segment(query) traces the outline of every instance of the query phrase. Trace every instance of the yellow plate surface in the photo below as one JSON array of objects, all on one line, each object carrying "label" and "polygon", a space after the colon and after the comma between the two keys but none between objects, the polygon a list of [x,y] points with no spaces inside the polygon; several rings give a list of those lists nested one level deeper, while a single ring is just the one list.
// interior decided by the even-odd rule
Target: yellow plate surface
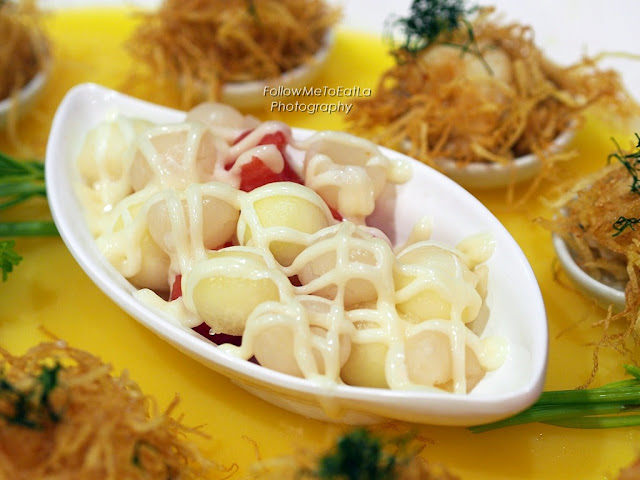
[{"label": "yellow plate surface", "polygon": [[[177,393],[181,400],[179,409],[188,425],[202,425],[211,438],[197,440],[207,455],[223,465],[237,464],[242,474],[258,456],[265,458],[291,453],[301,446],[319,449],[333,441],[346,428],[309,420],[273,407],[234,386],[230,381],[182,355],[121,311],[96,288],[76,264],[59,238],[19,240],[16,247],[25,258],[6,283],[0,284],[0,345],[17,354],[47,338],[38,327],[42,326],[77,347],[93,352],[114,366],[116,371],[127,369],[143,390],[157,398],[160,406],[166,406]],[[573,430],[535,424],[475,435],[464,429],[408,425],[393,425],[394,429],[415,429],[425,440],[424,457],[433,463],[445,465],[463,479],[611,479],[640,452],[640,429]],[[69,87],[88,80],[121,90],[127,88],[132,64],[124,45],[136,24],[129,9],[61,10],[45,18],[56,56],[53,74],[36,108],[19,122],[16,139],[0,132],[0,150],[19,154],[30,153],[42,157],[52,114]],[[503,222],[523,248],[534,269],[544,296],[549,317],[550,349],[547,389],[573,388],[585,382],[592,368],[592,349],[585,345],[599,339],[599,331],[589,325],[604,315],[603,310],[556,280],[550,234],[532,223],[532,218],[549,213],[534,199],[521,210],[509,212],[504,209],[505,192],[474,192]],[[392,63],[380,38],[339,30],[329,62],[316,86],[374,87],[381,72]],[[575,176],[602,165],[612,146],[609,138],[614,135],[626,142],[630,134],[591,120],[578,134],[574,142],[581,155],[570,163]],[[263,119],[280,119],[294,126],[321,129],[343,129],[345,125],[343,114],[271,112],[269,108],[257,114]],[[612,353],[603,352],[596,384],[623,378],[623,359]],[[36,202],[11,213],[11,217],[46,214],[46,206]],[[145,91],[143,96],[177,106],[164,92]],[[333,103],[350,103],[355,99],[344,95],[321,100]],[[301,97],[301,102],[310,103],[318,99]]]}]

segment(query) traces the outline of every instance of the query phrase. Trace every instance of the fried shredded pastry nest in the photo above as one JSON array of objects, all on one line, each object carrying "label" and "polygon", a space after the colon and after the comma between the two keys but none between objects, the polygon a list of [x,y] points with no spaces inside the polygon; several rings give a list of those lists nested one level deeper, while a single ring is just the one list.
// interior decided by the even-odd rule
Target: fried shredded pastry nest
[{"label": "fried shredded pastry nest", "polygon": [[0,100],[8,98],[14,95],[40,72],[44,68],[49,50],[47,38],[38,25],[39,14],[34,1],[18,1],[0,0]]},{"label": "fried shredded pastry nest", "polygon": [[[576,262],[584,271],[597,280],[625,291],[625,309],[616,313],[610,307],[607,317],[597,324],[604,326],[605,334],[597,347],[609,346],[623,353],[629,353],[625,345],[626,339],[632,339],[636,344],[640,344],[636,330],[640,322],[640,235],[637,226],[640,220],[640,143],[636,154],[619,151],[610,155],[610,162],[615,156],[618,160],[581,179],[559,197],[553,204],[558,213],[553,220],[538,219],[539,223],[560,236],[567,244]],[[615,324],[623,326],[619,332],[611,328]]]},{"label": "fried shredded pastry nest", "polygon": [[202,478],[212,464],[203,458],[195,446],[184,435],[201,432],[183,425],[171,415],[177,404],[176,398],[164,412],[158,412],[155,405],[126,374],[116,377],[111,374],[111,367],[89,353],[71,347],[60,341],[40,343],[22,356],[14,356],[0,349],[0,479],[23,480],[70,480],[189,479]]},{"label": "fried shredded pastry nest", "polygon": [[530,27],[516,23],[503,25],[493,19],[493,7],[479,10],[471,24],[473,37],[464,24],[415,53],[402,48],[393,50],[397,63],[383,74],[372,96],[357,100],[348,119],[352,130],[390,148],[400,151],[437,168],[437,160],[443,158],[454,160],[460,167],[473,162],[509,164],[514,158],[530,153],[538,155],[543,161],[543,170],[556,161],[571,157],[551,148],[553,140],[568,129],[577,127],[586,109],[595,104],[602,105],[608,114],[631,115],[633,102],[615,71],[598,69],[596,59],[585,58],[576,64],[564,67],[553,64],[534,43],[534,33]]},{"label": "fried shredded pastry nest", "polygon": [[640,478],[640,457],[637,457],[631,464],[621,469],[618,476],[617,480],[636,480]]},{"label": "fried shredded pastry nest", "polygon": [[206,89],[205,100],[219,100],[222,85],[229,82],[241,82],[275,78],[312,60],[313,55],[326,45],[326,36],[339,17],[339,10],[320,0],[165,0],[158,10],[143,15],[141,24],[133,34],[128,46],[134,58],[149,66],[152,72],[175,84],[183,86],[184,103],[191,103],[202,97],[201,90]]},{"label": "fried shredded pastry nest", "polygon": [[377,431],[373,429],[356,428],[339,437],[331,448],[318,458],[318,453],[306,450],[297,452],[295,456],[274,458],[253,464],[247,478],[253,480],[339,480],[347,479],[381,480],[460,480],[443,466],[432,465],[419,455],[427,441],[410,433],[398,435],[388,431]]}]

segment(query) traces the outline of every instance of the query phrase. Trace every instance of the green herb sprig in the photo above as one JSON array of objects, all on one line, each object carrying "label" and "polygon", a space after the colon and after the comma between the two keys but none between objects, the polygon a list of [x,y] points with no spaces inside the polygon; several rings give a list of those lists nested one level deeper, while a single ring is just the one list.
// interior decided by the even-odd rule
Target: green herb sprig
[{"label": "green herb sprig", "polygon": [[[636,151],[632,153],[624,153],[614,138],[612,140],[616,146],[616,151],[610,154],[607,159],[608,162],[615,158],[625,167],[632,179],[630,187],[630,192],[640,195],[640,135],[635,134],[637,140]],[[614,231],[611,237],[616,237],[623,233],[628,228],[635,231],[635,226],[640,222],[640,218],[633,217],[629,218],[621,216],[611,225]]]},{"label": "green herb sprig", "polygon": [[622,233],[628,228],[630,228],[635,231],[635,226],[640,222],[640,218],[634,218],[636,217],[629,218],[623,217],[625,216],[620,216],[613,225],[613,229],[617,232],[613,234],[612,237],[616,237]]},{"label": "green herb sprig", "polygon": [[503,420],[469,428],[474,433],[480,433],[506,427],[530,423],[542,423],[570,428],[597,429],[640,426],[640,368],[625,364],[624,369],[634,378],[610,383],[598,388],[551,391],[543,392],[535,404],[522,412]]},{"label": "green herb sprig", "polygon": [[397,435],[379,435],[364,428],[356,428],[339,437],[331,450],[318,459],[315,468],[300,470],[301,478],[315,478],[321,480],[391,480],[399,477],[401,470],[407,467],[423,447],[412,432],[408,432]]},{"label": "green herb sprig", "polygon": [[[22,161],[0,152],[0,213],[33,198],[46,198],[46,190],[44,178],[44,164],[37,160],[28,160]],[[54,236],[58,235],[54,222],[50,220],[26,220],[22,221],[0,221],[0,238],[9,238],[10,240],[0,240],[0,267],[2,271],[2,280],[6,281],[9,274],[22,258],[15,250],[15,241],[10,238],[29,236]]]},{"label": "green herb sprig", "polygon": [[[462,53],[470,53],[478,56],[489,73],[493,72],[484,59],[477,45],[473,28],[467,17],[478,10],[477,5],[467,8],[464,0],[413,0],[410,9],[410,14],[406,17],[397,18],[390,22],[388,28],[388,34],[392,37],[393,29],[399,29],[404,39],[399,49],[414,55],[433,44],[440,44],[460,48]],[[463,28],[467,31],[467,41],[460,44],[451,41],[451,33]]]},{"label": "green herb sprig", "polygon": [[341,478],[347,480],[383,480],[392,478],[396,464],[396,457],[385,453],[380,439],[364,429],[355,429],[338,440],[334,450],[320,459],[318,468],[317,477],[321,479],[328,479]]},{"label": "green herb sprig", "polygon": [[614,158],[624,165],[632,178],[632,182],[630,186],[630,192],[640,195],[640,136],[637,132],[635,135],[637,140],[636,151],[632,153],[627,153],[623,152],[615,140],[616,139],[612,139],[617,148],[615,152],[611,153],[608,158],[609,161]]},{"label": "green herb sprig", "polygon": [[0,401],[4,407],[0,413],[0,417],[9,423],[33,429],[41,429],[52,423],[57,423],[60,419],[60,413],[53,408],[50,400],[52,391],[59,386],[59,373],[62,367],[57,363],[52,366],[43,365],[40,373],[34,379],[33,385],[28,389],[18,388],[2,375],[0,379]]}]

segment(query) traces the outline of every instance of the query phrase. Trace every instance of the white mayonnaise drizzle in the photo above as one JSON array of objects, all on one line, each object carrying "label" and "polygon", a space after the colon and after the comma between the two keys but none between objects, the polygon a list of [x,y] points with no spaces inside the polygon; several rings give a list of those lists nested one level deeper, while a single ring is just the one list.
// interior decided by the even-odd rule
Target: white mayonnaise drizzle
[{"label": "white mayonnaise drizzle", "polygon": [[[90,133],[79,157],[83,196],[98,246],[112,265],[138,288],[135,297],[186,328],[199,325],[205,317],[213,333],[242,334],[241,346],[219,345],[227,353],[246,359],[256,356],[263,365],[325,385],[337,385],[348,379],[353,385],[384,386],[393,389],[438,389],[464,394],[488,371],[499,367],[505,357],[505,345],[494,339],[482,339],[469,327],[478,316],[486,294],[487,276],[486,264],[494,248],[491,238],[484,234],[465,239],[456,248],[429,240],[432,228],[429,218],[417,223],[406,245],[394,248],[383,233],[365,224],[386,184],[405,182],[411,173],[408,164],[388,158],[372,143],[341,132],[321,132],[301,142],[293,142],[290,127],[280,122],[259,122],[220,105],[206,104],[191,111],[181,124],[152,126],[122,117],[109,118]],[[259,145],[265,135],[283,135],[289,150],[304,153],[304,185],[287,182],[272,183],[247,192],[238,190],[243,167],[257,157],[274,173],[282,172],[286,159],[274,144]],[[423,356],[414,345],[430,345],[424,353],[439,373],[425,377],[411,359]],[[360,367],[358,362],[372,352],[386,352],[378,370]],[[177,278],[183,295],[169,302],[168,291]],[[113,151],[121,152],[121,164],[113,166]],[[345,219],[339,222],[333,218],[330,206]],[[437,385],[421,378],[439,378]],[[110,145],[115,134],[119,145]]]}]

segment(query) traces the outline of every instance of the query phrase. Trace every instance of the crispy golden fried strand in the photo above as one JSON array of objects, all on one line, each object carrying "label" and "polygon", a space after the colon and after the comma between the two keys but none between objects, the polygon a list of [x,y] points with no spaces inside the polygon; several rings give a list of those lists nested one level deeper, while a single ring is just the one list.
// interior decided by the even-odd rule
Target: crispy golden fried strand
[{"label": "crispy golden fried strand", "polygon": [[470,38],[466,26],[461,26],[439,41],[415,53],[400,49],[394,51],[397,63],[383,75],[373,96],[358,100],[348,118],[352,130],[388,147],[398,150],[435,167],[437,158],[450,158],[463,165],[473,162],[507,163],[519,156],[533,152],[548,162],[567,157],[548,153],[549,147],[558,134],[577,124],[588,107],[598,102],[616,113],[626,112],[632,103],[616,72],[599,70],[595,61],[588,58],[568,67],[561,67],[548,60],[534,42],[534,35],[530,27],[514,23],[503,25],[491,20],[492,9],[484,9],[473,22],[474,42],[470,44]]},{"label": "crispy golden fried strand", "polygon": [[225,83],[274,78],[309,61],[322,46],[329,28],[338,21],[339,11],[321,0],[165,0],[158,10],[144,15],[142,23],[129,42],[129,47],[133,56],[150,67],[151,71],[174,83],[183,84],[186,103],[193,102],[203,88],[208,90],[207,100],[219,100],[220,87]]},{"label": "crispy golden fried strand", "polygon": [[339,437],[333,447],[320,456],[307,450],[297,452],[294,456],[277,458],[255,463],[248,477],[253,480],[313,480],[368,479],[425,480],[459,480],[444,467],[430,464],[419,455],[426,441],[412,434],[395,436],[389,432],[375,432],[371,429],[355,428]]},{"label": "crispy golden fried strand", "polygon": [[630,191],[630,175],[622,164],[612,164],[580,181],[581,188],[576,191],[571,190],[572,197],[561,206],[563,214],[559,215],[551,222],[543,222],[554,231],[561,235],[572,251],[575,259],[582,269],[594,278],[608,284],[624,288],[628,283],[630,276],[628,264],[632,252],[640,253],[640,245],[636,245],[639,239],[638,233],[630,225],[618,234],[614,224],[622,217],[629,219],[640,217],[640,195]]},{"label": "crispy golden fried strand", "polygon": [[176,398],[163,413],[156,411],[156,406],[125,373],[118,377],[111,375],[111,367],[87,352],[69,347],[63,341],[40,343],[22,356],[14,356],[0,349],[0,479],[23,480],[69,480],[188,479],[203,478],[203,473],[210,464],[202,458],[195,446],[187,441],[184,436],[198,431],[183,426],[172,414],[177,404]]},{"label": "crispy golden fried strand", "polygon": [[[629,353],[624,343],[630,338],[638,342],[636,330],[640,317],[640,231],[637,225],[640,217],[640,181],[638,177],[640,164],[633,155],[620,153],[613,155],[622,161],[613,163],[580,180],[557,201],[558,214],[553,220],[543,219],[537,220],[545,227],[561,236],[571,250],[577,264],[592,277],[600,281],[625,290],[625,309],[617,313],[610,309],[606,318],[597,323],[604,327],[604,335],[597,347],[611,347],[623,353]],[[622,325],[622,331],[616,331],[610,328],[614,325]],[[595,365],[597,369],[597,348]]]}]

